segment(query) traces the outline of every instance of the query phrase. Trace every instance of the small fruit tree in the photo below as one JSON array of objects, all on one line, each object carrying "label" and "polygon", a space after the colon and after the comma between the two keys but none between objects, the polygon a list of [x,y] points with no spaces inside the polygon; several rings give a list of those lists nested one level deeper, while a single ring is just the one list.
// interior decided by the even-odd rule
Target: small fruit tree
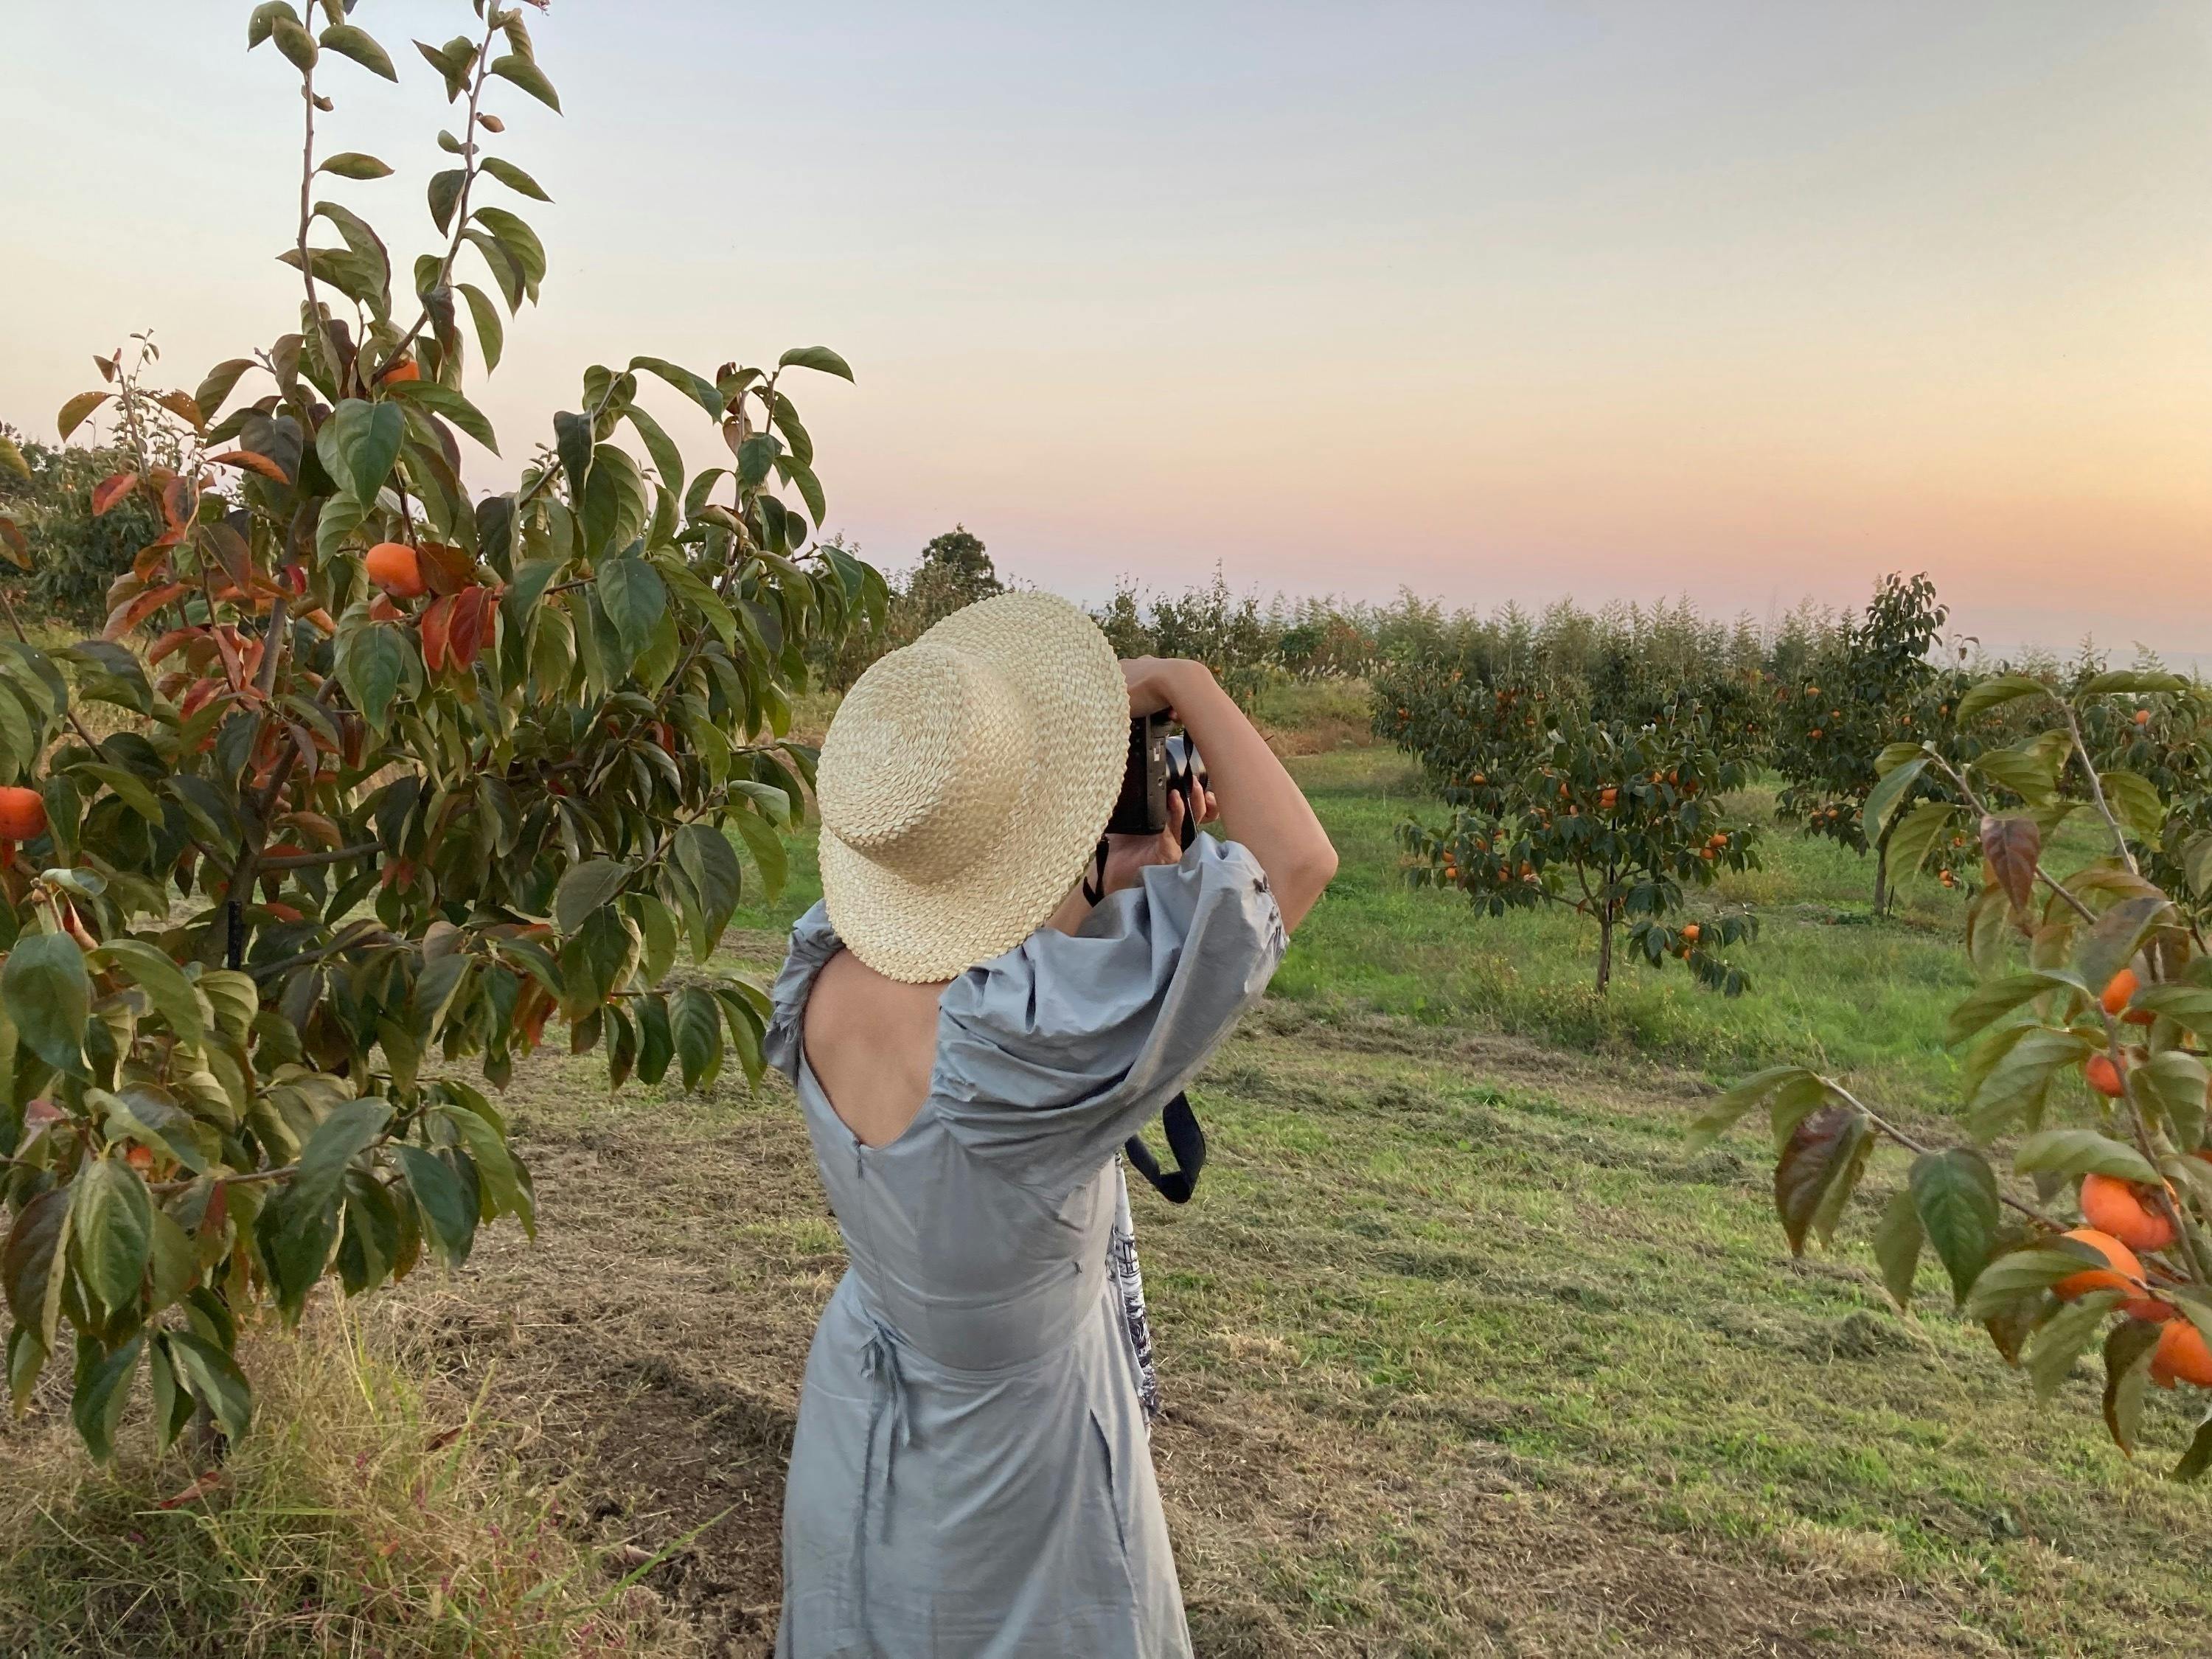
[{"label": "small fruit tree", "polygon": [[[1793,1066],[1763,1071],[1729,1091],[1695,1127],[1702,1143],[1759,1106],[1768,1109],[1778,1150],[1776,1201],[1792,1250],[1831,1236],[1876,1153],[1898,1147],[1910,1161],[1874,1238],[1887,1285],[1900,1304],[1909,1304],[1923,1250],[1937,1256],[1959,1304],[1985,1325],[2007,1359],[2024,1358],[2041,1395],[2053,1394],[2086,1350],[2102,1344],[2106,1420],[2118,1444],[2133,1449],[2148,1382],[2212,1389],[2212,1143],[2208,1143],[2206,1042],[2212,1037],[2212,957],[2188,911],[2203,899],[2212,848],[2202,841],[2169,850],[2194,890],[2184,902],[2146,876],[2137,848],[2163,824],[2185,818],[2144,775],[2100,768],[2087,733],[2155,705],[2177,722],[2212,713],[2200,687],[2160,671],[2095,674],[2067,687],[2025,675],[2003,675],[1970,689],[1959,712],[1966,722],[1998,709],[2048,718],[2025,740],[1959,765],[1934,744],[1893,745],[1879,758],[1877,794],[1899,799],[1921,772],[1936,772],[1951,799],[1917,807],[1972,835],[1984,858],[1985,879],[1969,911],[1966,940],[1984,981],[1950,1014],[1948,1037],[1968,1050],[1965,1126],[1972,1144],[1948,1146],[1905,1131],[1833,1079]],[[2052,832],[2075,816],[2090,820],[2107,851],[2063,873],[2046,861]],[[2191,1478],[2212,1466],[2212,1412],[2206,1412],[2176,1473]],[[2000,1174],[1990,1148],[2012,1135],[2011,1180]]]},{"label": "small fruit tree", "polygon": [[[1891,836],[1899,820],[1894,814],[1872,826],[1863,808],[1879,778],[1874,758],[1893,742],[1917,743],[1944,729],[1966,686],[1930,659],[1948,617],[1929,576],[1893,574],[1881,579],[1863,617],[1848,617],[1815,653],[1799,683],[1777,688],[1774,763],[1785,781],[1777,802],[1779,816],[1802,823],[1805,833],[1832,839],[1854,851],[1875,853],[1873,910],[1882,915],[1891,901]],[[1916,777],[1911,798],[1944,797],[1940,774]],[[1939,870],[1951,867],[1945,848],[1915,848]]]},{"label": "small fruit tree", "polygon": [[1618,928],[1628,927],[1627,948],[1651,966],[1682,959],[1702,983],[1735,996],[1748,987],[1747,976],[1721,953],[1753,933],[1753,918],[1728,912],[1705,921],[1678,920],[1690,888],[1710,886],[1723,871],[1753,866],[1755,830],[1726,819],[1718,797],[1747,781],[1745,763],[1720,752],[1708,715],[1686,699],[1664,707],[1659,719],[1635,721],[1593,717],[1578,688],[1547,689],[1469,657],[1476,671],[1401,671],[1378,682],[1378,725],[1421,759],[1452,812],[1440,828],[1410,820],[1399,830],[1413,883],[1456,890],[1487,915],[1550,903],[1589,918],[1599,930],[1595,987],[1602,994],[1611,983]]},{"label": "small fruit tree", "polygon": [[[495,434],[465,388],[498,362],[506,326],[547,274],[538,237],[493,194],[544,199],[531,175],[490,149],[501,94],[559,105],[517,8],[477,0],[472,32],[420,50],[462,113],[428,194],[439,241],[397,289],[384,240],[323,189],[392,171],[373,155],[325,150],[317,127],[344,74],[398,77],[386,49],[332,0],[313,22],[281,1],[253,9],[246,43],[288,61],[303,106],[299,329],[211,370],[194,392],[152,390],[118,354],[59,418],[64,434],[111,401],[138,464],[97,487],[95,512],[135,497],[161,526],[112,590],[106,637],[52,653],[0,641],[0,1132],[9,1382],[19,1407],[52,1358],[73,1366],[75,1424],[104,1456],[136,1378],[148,1376],[164,1444],[200,1409],[230,1436],[246,1428],[251,1392],[234,1356],[240,1322],[261,1301],[291,1322],[326,1276],[353,1295],[404,1276],[422,1258],[461,1261],[483,1221],[534,1218],[532,1182],[489,1097],[559,1015],[574,1052],[604,1051],[611,1077],[708,1084],[731,1053],[757,1077],[766,997],[744,981],[701,973],[668,982],[681,952],[704,964],[740,897],[734,830],[772,884],[813,763],[786,734],[806,649],[883,605],[876,573],[812,539],[824,511],[810,440],[786,386],[793,369],[851,375],[826,348],[706,376],[652,356],[585,373],[582,398],[509,491],[472,495],[456,434],[491,448]],[[733,461],[694,477],[639,394],[647,374],[717,422]],[[652,461],[650,474],[615,439],[626,424]]]},{"label": "small fruit tree", "polygon": [[[2092,698],[2081,711],[2083,740],[2102,782],[2103,789],[2142,872],[2199,924],[2212,919],[2212,702],[2192,684],[2175,692],[2151,690],[2137,696]],[[2072,683],[2084,684],[2106,671],[2092,661],[2076,667]],[[2142,684],[2154,686],[2166,683],[2152,665]]]}]

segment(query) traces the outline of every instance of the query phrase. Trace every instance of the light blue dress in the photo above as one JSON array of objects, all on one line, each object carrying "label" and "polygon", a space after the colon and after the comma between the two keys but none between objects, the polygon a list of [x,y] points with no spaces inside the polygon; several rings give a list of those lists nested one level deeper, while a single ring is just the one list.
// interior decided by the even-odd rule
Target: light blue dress
[{"label": "light blue dress", "polygon": [[927,1103],[897,1141],[871,1150],[844,1127],[817,1083],[801,1048],[803,1010],[817,971],[841,946],[820,904],[799,921],[775,995],[769,1054],[793,1079],[851,1264],[821,1318],[805,1371],[786,1498],[781,1659],[1182,1659],[1191,1650],[1148,1442],[1139,1347],[1115,1260],[1131,1254],[1119,1147],[1188,1082],[1268,981],[1286,943],[1280,915],[1258,864],[1243,847],[1200,836],[1178,864],[1146,869],[1139,886],[1109,896],[1074,936],[1048,929],[948,984],[940,1000],[936,1064]]}]

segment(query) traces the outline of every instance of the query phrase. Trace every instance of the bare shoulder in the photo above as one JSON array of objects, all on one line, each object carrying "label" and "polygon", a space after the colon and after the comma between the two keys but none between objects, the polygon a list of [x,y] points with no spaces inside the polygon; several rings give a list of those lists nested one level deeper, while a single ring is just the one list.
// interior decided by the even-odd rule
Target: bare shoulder
[{"label": "bare shoulder", "polygon": [[893,980],[872,969],[848,950],[840,950],[821,969],[809,1000],[807,1024],[810,1030],[846,1037],[905,1031],[917,1024],[933,1029],[943,983],[913,984]]},{"label": "bare shoulder", "polygon": [[872,1145],[884,1145],[901,1133],[920,1109],[934,1060],[938,1005],[944,983],[908,984],[879,975],[848,951],[840,951],[820,970],[806,1008],[803,1033],[808,1060],[836,1113],[861,1139]]}]

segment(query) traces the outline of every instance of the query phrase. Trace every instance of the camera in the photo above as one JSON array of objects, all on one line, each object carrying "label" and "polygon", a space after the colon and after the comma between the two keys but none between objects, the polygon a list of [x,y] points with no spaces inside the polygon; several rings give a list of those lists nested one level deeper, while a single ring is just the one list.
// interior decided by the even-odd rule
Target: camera
[{"label": "camera", "polygon": [[[1169,795],[1181,793],[1186,808],[1180,830],[1181,846],[1188,848],[1198,834],[1200,796],[1207,777],[1202,757],[1187,736],[1169,733],[1170,718],[1162,712],[1132,718],[1128,752],[1120,793],[1106,827],[1107,834],[1156,836],[1169,824]],[[1166,1103],[1160,1123],[1176,1168],[1164,1170],[1139,1135],[1128,1138],[1123,1149],[1133,1168],[1170,1203],[1185,1204],[1193,1196],[1207,1152],[1206,1137],[1185,1093],[1179,1091]],[[1086,879],[1085,894],[1095,904],[1101,896]],[[1103,880],[1104,843],[1102,840],[1097,865]]]},{"label": "camera", "polygon": [[1199,791],[1204,788],[1206,775],[1203,760],[1187,736],[1170,735],[1169,715],[1161,712],[1131,719],[1128,753],[1119,796],[1105,828],[1109,835],[1158,835],[1169,823],[1168,798],[1172,792],[1183,794],[1186,809],[1181,830],[1182,844],[1188,848],[1197,831]]}]

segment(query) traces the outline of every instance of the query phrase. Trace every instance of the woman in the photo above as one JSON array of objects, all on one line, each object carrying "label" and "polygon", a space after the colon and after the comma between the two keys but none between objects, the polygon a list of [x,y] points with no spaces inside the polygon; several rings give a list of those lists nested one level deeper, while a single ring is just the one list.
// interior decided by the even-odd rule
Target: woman
[{"label": "woman", "polygon": [[[1127,1258],[1127,1197],[1116,1150],[1185,1085],[1267,983],[1295,926],[1334,872],[1335,854],[1295,783],[1201,664],[1148,659],[1119,664],[1094,623],[1065,600],[1024,592],[969,606],[869,668],[844,700],[822,749],[817,782],[824,900],[799,921],[775,995],[769,1053],[794,1082],[851,1262],[818,1327],[805,1377],[787,1496],[780,1659],[1171,1659],[1191,1652],[1139,1400],[1144,1362],[1111,1257]],[[1227,842],[1201,836],[1180,850],[1181,801],[1162,836],[1102,838],[1126,765],[1131,716],[1166,709],[1181,720],[1207,764]]]}]

